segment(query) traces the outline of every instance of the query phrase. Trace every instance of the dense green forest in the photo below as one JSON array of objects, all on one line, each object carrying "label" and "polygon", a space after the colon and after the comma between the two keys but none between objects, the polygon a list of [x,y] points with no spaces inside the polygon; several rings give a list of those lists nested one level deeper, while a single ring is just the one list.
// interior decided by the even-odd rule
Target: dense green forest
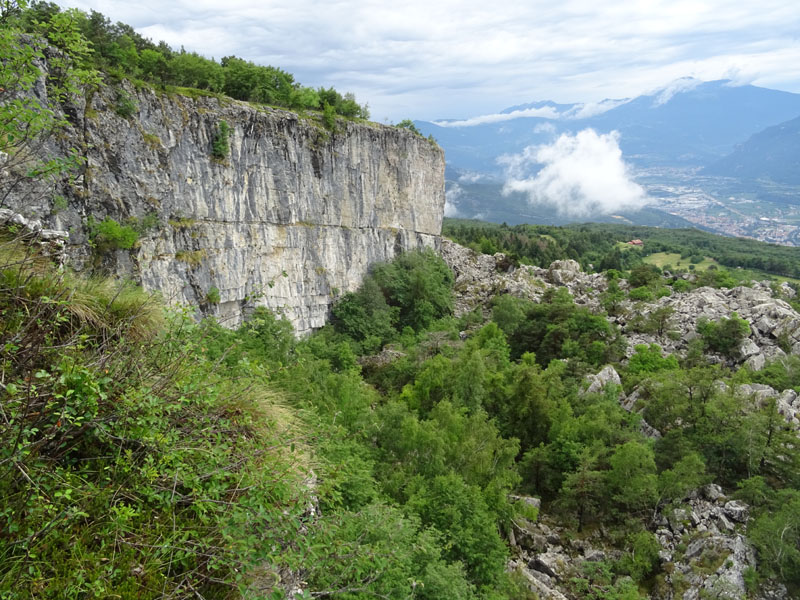
[{"label": "dense green forest", "polygon": [[[800,278],[800,248],[773,245],[749,239],[719,236],[695,229],[667,229],[639,226],[593,223],[560,226],[532,225],[509,226],[468,220],[446,219],[443,228],[443,233],[455,241],[486,253],[506,252],[514,259],[546,268],[554,260],[565,258],[577,260],[586,269],[591,265],[598,271],[610,269],[629,269],[642,261],[645,256],[660,252],[676,253],[686,257],[710,257],[730,269],[748,269],[785,277]],[[619,245],[638,238],[644,242],[643,247],[630,253]]]},{"label": "dense green forest", "polygon": [[303,86],[295,80],[293,75],[277,67],[258,65],[235,56],[228,56],[216,61],[183,49],[175,50],[163,41],[157,43],[140,35],[129,25],[119,22],[115,24],[102,14],[93,10],[88,13],[75,9],[63,10],[54,2],[32,2],[28,8],[23,2],[3,2],[2,25],[19,27],[23,31],[46,38],[56,47],[63,48],[74,41],[76,33],[87,41],[91,51],[82,56],[79,67],[101,71],[111,80],[125,78],[140,80],[165,88],[169,86],[187,88],[226,95],[234,99],[289,108],[295,110],[317,110],[352,118],[369,118],[368,106],[358,104],[354,96],[349,93],[343,95],[331,87],[315,89]]}]

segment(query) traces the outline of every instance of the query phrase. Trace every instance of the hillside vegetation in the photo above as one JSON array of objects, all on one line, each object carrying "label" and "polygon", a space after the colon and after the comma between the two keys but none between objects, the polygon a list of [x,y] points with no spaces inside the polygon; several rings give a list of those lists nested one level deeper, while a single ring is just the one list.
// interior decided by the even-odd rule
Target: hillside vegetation
[{"label": "hillside vegetation", "polygon": [[[140,35],[129,25],[119,22],[115,24],[101,13],[93,10],[87,13],[77,9],[62,10],[56,3],[40,1],[26,7],[24,2],[11,2],[4,12],[4,21],[34,35],[41,36],[60,49],[74,41],[75,33],[80,35],[87,41],[91,51],[84,56],[81,67],[103,72],[106,79],[112,82],[124,78],[138,80],[164,88],[189,88],[213,94],[223,94],[235,99],[299,110],[322,110],[329,120],[335,115],[353,118],[369,118],[368,106],[358,104],[351,93],[341,94],[332,87],[315,89],[301,85],[291,74],[277,67],[259,65],[234,56],[227,56],[217,61],[183,49],[175,50],[163,41],[155,42]],[[135,112],[132,100],[121,92],[118,110]]]},{"label": "hillside vegetation", "polygon": [[[798,359],[776,363],[759,373],[725,371],[695,352],[666,359],[644,347],[628,362],[621,351],[621,334],[604,316],[575,305],[566,289],[553,290],[539,303],[499,296],[489,322],[475,312],[455,320],[452,312],[452,274],[433,253],[412,253],[374,269],[358,292],[344,296],[334,312],[334,323],[304,341],[295,341],[286,323],[261,310],[235,332],[208,320],[196,325],[130,285],[58,272],[27,245],[9,237],[3,242],[0,329],[2,337],[1,459],[0,595],[28,598],[283,597],[296,584],[309,597],[370,598],[533,598],[506,567],[510,551],[505,539],[515,520],[536,520],[536,509],[509,499],[513,491],[541,496],[548,513],[580,533],[602,525],[607,537],[634,553],[605,563],[609,578],[575,580],[576,592],[588,585],[593,598],[638,598],[664,584],[648,527],[653,514],[704,482],[715,481],[749,501],[757,514],[749,533],[760,552],[759,576],[778,576],[791,585],[800,582],[794,507],[800,503],[795,432],[776,426],[775,405],[754,406],[713,382],[767,382],[779,389],[800,386]],[[623,410],[613,386],[597,393],[581,392],[583,376],[610,362],[618,367],[626,389],[638,384],[647,390],[646,419],[668,435],[653,441],[640,432],[640,415]],[[723,339],[717,329],[699,333],[710,341]],[[791,531],[775,549],[775,531]]]},{"label": "hillside vegetation", "polygon": [[[460,243],[488,253],[500,251],[508,253],[514,259],[546,268],[554,259],[567,258],[577,260],[585,269],[591,265],[598,270],[631,268],[648,256],[662,252],[673,253],[696,264],[707,257],[732,270],[730,275],[739,278],[734,271],[741,269],[760,271],[767,275],[800,278],[800,248],[779,246],[744,238],[725,237],[692,229],[671,229],[595,223],[559,227],[540,225],[521,225],[511,226],[446,218],[442,233]],[[619,245],[635,239],[643,240],[644,245],[629,252]],[[753,279],[754,273],[743,273],[741,279]]]}]

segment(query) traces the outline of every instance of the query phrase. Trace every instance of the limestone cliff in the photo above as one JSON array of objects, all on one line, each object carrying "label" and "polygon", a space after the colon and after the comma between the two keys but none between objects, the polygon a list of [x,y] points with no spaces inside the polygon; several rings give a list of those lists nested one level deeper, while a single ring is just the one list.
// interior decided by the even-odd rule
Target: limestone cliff
[{"label": "limestone cliff", "polygon": [[[215,97],[171,95],[125,85],[121,93],[129,95],[137,108],[128,120],[115,112],[120,92],[108,88],[94,95],[86,104],[66,113],[75,125],[61,141],[62,147],[79,146],[86,159],[85,173],[63,189],[59,208],[49,194],[35,206],[10,206],[30,217],[43,219],[45,226],[70,231],[68,252],[77,268],[98,261],[121,276],[133,273],[146,289],[159,290],[170,302],[197,305],[229,324],[237,324],[248,309],[262,304],[284,315],[301,334],[324,324],[328,309],[337,296],[356,287],[372,262],[389,260],[401,250],[438,246],[444,205],[444,158],[441,148],[410,132],[388,126],[339,120],[335,133],[321,128],[315,118]],[[89,246],[88,217],[150,224],[133,250],[115,250],[100,258]],[[212,157],[212,140],[222,120],[231,127],[230,154],[222,160]],[[219,303],[206,301],[210,289],[219,289]]]}]

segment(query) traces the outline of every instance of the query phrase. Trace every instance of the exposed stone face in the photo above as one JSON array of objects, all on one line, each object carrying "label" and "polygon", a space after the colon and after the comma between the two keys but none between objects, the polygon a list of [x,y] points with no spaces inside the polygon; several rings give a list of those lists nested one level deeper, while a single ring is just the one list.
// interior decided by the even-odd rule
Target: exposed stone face
[{"label": "exposed stone face", "polygon": [[[45,226],[71,231],[68,253],[78,268],[94,258],[88,246],[87,218],[141,219],[154,214],[158,224],[145,233],[133,251],[115,251],[104,257],[104,265],[123,276],[134,272],[145,288],[160,291],[172,302],[199,305],[234,326],[248,309],[261,304],[286,315],[299,334],[323,325],[331,302],[339,295],[356,288],[371,264],[392,259],[398,252],[421,247],[438,247],[444,206],[444,158],[441,149],[411,132],[382,125],[339,121],[335,133],[320,128],[315,121],[289,112],[207,97],[168,96],[148,90],[136,90],[126,85],[125,91],[138,103],[138,112],[129,121],[115,114],[116,94],[108,89],[93,96],[89,110],[77,109],[76,125],[65,138],[65,145],[85,148],[86,179],[65,190],[70,206],[54,215],[49,197],[36,206],[11,206],[15,211],[44,220]],[[219,161],[212,157],[212,142],[223,119],[231,128],[229,156]],[[211,306],[204,300],[212,286],[220,290],[220,304]]]}]

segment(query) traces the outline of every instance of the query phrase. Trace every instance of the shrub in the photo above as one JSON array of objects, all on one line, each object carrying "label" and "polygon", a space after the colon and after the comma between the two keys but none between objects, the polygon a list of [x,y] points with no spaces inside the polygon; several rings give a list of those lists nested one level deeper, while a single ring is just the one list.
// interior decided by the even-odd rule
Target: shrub
[{"label": "shrub", "polygon": [[452,288],[453,276],[449,268],[432,249],[403,253],[392,262],[377,265],[372,274],[382,291],[389,305],[398,307],[398,330],[407,325],[416,331],[420,331],[430,326],[434,321],[452,312],[453,300]]},{"label": "shrub", "polygon": [[221,300],[220,291],[216,286],[212,286],[208,291],[206,295],[206,301],[210,304],[219,304]]},{"label": "shrub", "polygon": [[697,324],[697,330],[704,342],[706,349],[734,358],[738,356],[741,343],[749,334],[750,330],[749,324],[745,319],[741,319],[735,311],[730,318],[723,317],[717,321],[711,321],[702,317]]},{"label": "shrub", "polygon": [[675,292],[681,293],[690,291],[692,288],[692,284],[684,279],[678,279],[673,282],[672,287]]},{"label": "shrub", "polygon": [[129,249],[133,248],[138,240],[139,235],[134,228],[126,225],[122,225],[110,217],[107,217],[97,224],[91,217],[89,221],[89,235],[99,251],[106,251],[116,249]]},{"label": "shrub", "polygon": [[629,299],[637,301],[652,301],[654,298],[653,293],[646,287],[639,287],[632,289],[629,293]]},{"label": "shrub", "polygon": [[336,127],[336,111],[334,107],[326,102],[324,102],[323,105],[322,120],[325,127],[330,131],[334,131]]},{"label": "shrub", "polygon": [[395,125],[396,128],[406,129],[417,135],[422,136],[422,134],[419,130],[415,125],[412,120],[408,119],[404,119]]},{"label": "shrub", "polygon": [[212,153],[213,157],[220,160],[224,159],[229,155],[230,149],[229,139],[231,132],[229,126],[225,120],[220,120],[215,133],[212,143]]},{"label": "shrub", "polygon": [[662,370],[673,370],[678,368],[678,361],[672,354],[662,358],[661,352],[661,348],[655,344],[648,346],[644,344],[639,344],[635,346],[635,354],[631,356],[628,365],[628,371],[633,374],[651,373]]},{"label": "shrub", "polygon": [[114,109],[117,115],[126,119],[130,118],[138,110],[138,106],[134,99],[124,90],[121,89],[117,91],[116,98],[116,102]]}]

